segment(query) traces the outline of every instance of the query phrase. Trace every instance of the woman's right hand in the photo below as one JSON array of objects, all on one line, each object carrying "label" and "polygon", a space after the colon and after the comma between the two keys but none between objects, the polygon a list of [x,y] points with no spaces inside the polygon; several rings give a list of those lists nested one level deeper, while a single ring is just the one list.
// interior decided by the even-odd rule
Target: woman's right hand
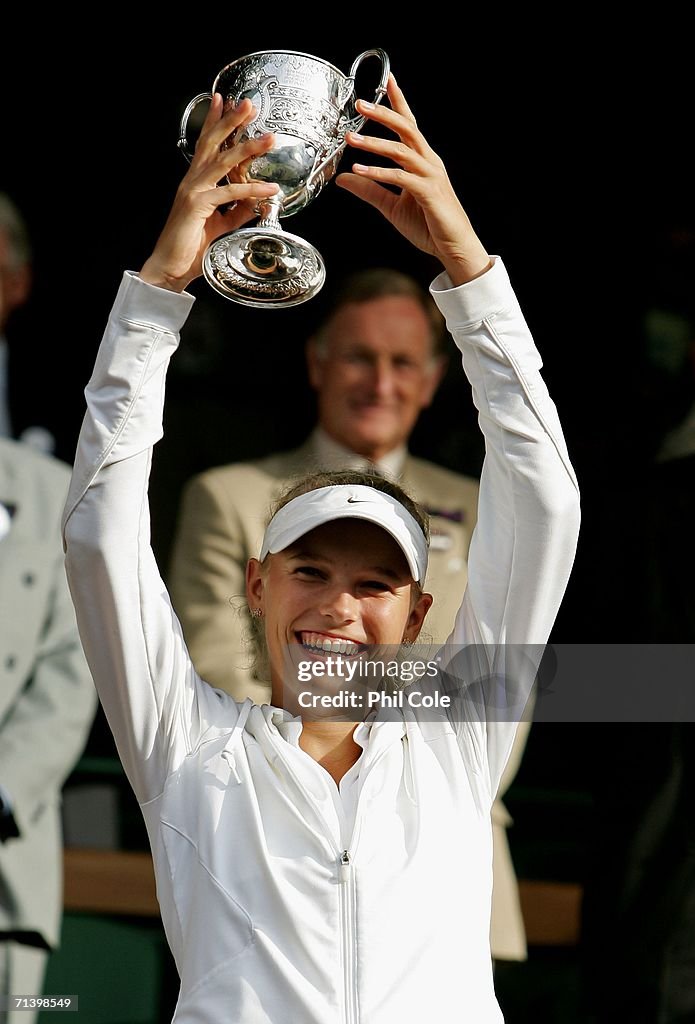
[{"label": "woman's right hand", "polygon": [[[234,168],[271,149],[274,137],[270,134],[223,149],[222,144],[237,128],[249,123],[256,116],[257,110],[247,98],[223,114],[223,99],[220,93],[215,93],[198,140],[191,164],[178,189],[168,219],[152,253],[143,266],[139,276],[143,281],[181,293],[194,279],[202,274],[202,258],[209,244],[223,234],[236,229],[254,216],[256,202],[278,192],[278,184],[257,182],[216,185]],[[224,212],[218,208],[230,203],[236,205]]]},{"label": "woman's right hand", "polygon": [[352,171],[338,175],[336,183],[379,210],[399,232],[421,250],[438,258],[447,272],[453,285],[463,284],[486,272],[492,265],[491,259],[474,230],[464,209],[454,190],[443,162],[419,130],[414,116],[394,76],[390,73],[387,90],[390,107],[357,100],[357,111],[396,135],[398,141],[385,137],[347,133],[347,142],[367,155],[376,154],[393,161],[395,166],[353,164]]}]

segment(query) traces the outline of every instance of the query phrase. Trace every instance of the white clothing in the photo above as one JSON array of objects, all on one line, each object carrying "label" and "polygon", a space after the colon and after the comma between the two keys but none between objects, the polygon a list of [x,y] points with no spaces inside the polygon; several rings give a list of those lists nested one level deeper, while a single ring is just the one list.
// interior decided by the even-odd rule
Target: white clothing
[{"label": "white clothing", "polygon": [[[148,826],[164,927],[182,979],[176,1024],[235,1022],[242,1024],[420,1024],[423,1020],[498,1024],[502,1019],[494,994],[489,945],[492,856],[490,807],[514,738],[515,724],[473,714],[464,721],[372,721],[360,732],[365,743],[350,789],[357,801],[343,805],[350,829],[341,818],[334,780],[295,743],[299,728],[278,730],[278,709],[235,700],[199,680],[150,548],[147,487],[152,445],[161,436],[165,372],[193,298],[146,285],[133,275],[125,274],[86,393],[88,408],[79,441],[64,525],[68,575],[87,657],[124,765]],[[500,259],[482,277],[455,289],[444,274],[431,287],[463,357],[488,448],[481,481],[479,518],[470,548],[469,585],[450,641],[457,645],[545,645],[566,586],[575,553],[579,519],[578,490],[555,409],[539,372],[541,363]]]},{"label": "white clothing", "polygon": [[0,941],[0,1000],[8,1006],[5,1012],[0,1011],[0,1021],[4,1024],[37,1024],[40,1013],[40,1009],[28,1008],[15,1009],[17,996],[40,997],[44,990],[44,983],[49,954],[49,950],[13,941]]}]

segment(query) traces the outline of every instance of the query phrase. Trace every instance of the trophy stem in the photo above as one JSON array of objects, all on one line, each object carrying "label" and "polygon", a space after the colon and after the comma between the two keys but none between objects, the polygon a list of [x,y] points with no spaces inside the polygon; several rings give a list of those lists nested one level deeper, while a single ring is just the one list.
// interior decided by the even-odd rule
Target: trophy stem
[{"label": "trophy stem", "polygon": [[280,229],[280,223],[279,219],[282,208],[282,201],[279,195],[269,197],[269,199],[258,202],[258,211],[260,215],[260,219],[258,223],[258,228],[273,228]]}]

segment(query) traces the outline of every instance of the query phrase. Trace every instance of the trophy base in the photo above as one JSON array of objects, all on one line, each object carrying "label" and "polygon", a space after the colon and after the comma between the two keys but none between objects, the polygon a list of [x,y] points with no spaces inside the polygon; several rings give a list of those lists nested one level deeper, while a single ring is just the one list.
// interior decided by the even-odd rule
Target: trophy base
[{"label": "trophy base", "polygon": [[274,308],[291,306],[303,303],[318,293],[325,280],[325,267],[319,252],[303,239],[280,228],[266,227],[248,227],[223,235],[211,244],[206,251],[203,261],[204,276],[215,291],[232,301],[257,308]]}]

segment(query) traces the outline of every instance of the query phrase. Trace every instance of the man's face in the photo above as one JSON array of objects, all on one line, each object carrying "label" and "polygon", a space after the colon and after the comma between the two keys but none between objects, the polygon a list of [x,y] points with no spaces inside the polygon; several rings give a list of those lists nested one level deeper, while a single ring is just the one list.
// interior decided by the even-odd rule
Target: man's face
[{"label": "man's face", "polygon": [[443,373],[443,360],[433,357],[430,322],[416,299],[408,296],[387,296],[359,303],[351,303],[340,308],[325,327],[322,347],[309,343],[308,360],[311,384],[317,392],[319,421],[324,430],[335,440],[357,453],[375,461],[407,441],[421,410],[429,405]]}]

